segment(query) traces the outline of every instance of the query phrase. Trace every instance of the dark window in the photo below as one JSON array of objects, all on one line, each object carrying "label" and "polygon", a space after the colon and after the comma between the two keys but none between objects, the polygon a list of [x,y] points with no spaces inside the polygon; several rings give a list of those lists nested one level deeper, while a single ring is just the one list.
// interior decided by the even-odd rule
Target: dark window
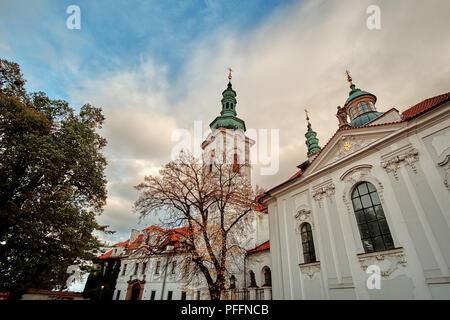
[{"label": "dark window", "polygon": [[237,173],[239,172],[238,157],[238,156],[235,152],[233,162],[233,172]]},{"label": "dark window", "polygon": [[316,258],[312,232],[310,223],[304,223],[301,228],[301,235],[303,251],[304,259],[304,263],[309,263],[316,262]]},{"label": "dark window", "polygon": [[271,286],[271,272],[270,268],[266,267],[264,269],[264,277],[265,281],[263,286]]},{"label": "dark window", "polygon": [[160,265],[160,261],[157,261],[155,272],[155,274],[159,274]]},{"label": "dark window", "polygon": [[145,274],[146,269],[147,265],[147,263],[143,263],[142,272],[142,274]]},{"label": "dark window", "polygon": [[200,300],[201,292],[199,291],[197,291],[197,300]]},{"label": "dark window", "polygon": [[365,113],[369,111],[370,111],[370,109],[367,103],[365,102],[360,102],[360,104],[359,102],[357,106],[358,108],[358,113],[361,114]]},{"label": "dark window", "polygon": [[176,266],[176,261],[173,261],[172,264],[172,269],[171,273],[174,274],[175,274]]},{"label": "dark window", "polygon": [[229,102],[226,102],[226,109],[229,109]]},{"label": "dark window", "polygon": [[255,274],[252,270],[249,271],[250,279],[250,286],[248,287],[257,287],[256,281]]},{"label": "dark window", "polygon": [[349,109],[351,119],[354,119],[356,115],[356,113],[353,107]]},{"label": "dark window", "polygon": [[127,264],[124,264],[124,266],[123,270],[122,275],[125,275],[127,267]]},{"label": "dark window", "polygon": [[236,279],[234,275],[233,274],[230,278],[230,287],[228,288],[232,289],[235,289],[236,287]]},{"label": "dark window", "polygon": [[172,300],[173,291],[168,291],[167,301],[168,300]]},{"label": "dark window", "polygon": [[139,263],[136,263],[134,273],[134,275],[137,275],[138,273]]},{"label": "dark window", "polygon": [[116,294],[116,300],[119,300],[121,291],[119,289]]},{"label": "dark window", "polygon": [[373,184],[366,182],[362,182],[356,187],[352,193],[352,198],[353,206],[365,252],[367,253],[393,249],[394,245],[393,241],[384,213],[378,194]]},{"label": "dark window", "polygon": [[151,291],[151,295],[150,300],[155,300],[156,291]]},{"label": "dark window", "polygon": [[182,291],[181,294],[181,300],[186,300],[186,291]]}]

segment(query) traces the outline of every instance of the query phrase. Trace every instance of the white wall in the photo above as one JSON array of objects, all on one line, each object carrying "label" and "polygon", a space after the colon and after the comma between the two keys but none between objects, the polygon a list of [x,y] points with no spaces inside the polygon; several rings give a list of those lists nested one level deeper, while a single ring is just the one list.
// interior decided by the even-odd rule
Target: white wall
[{"label": "white wall", "polygon": [[[270,229],[273,295],[275,299],[450,299],[450,209],[449,190],[445,183],[448,176],[450,152],[449,103],[417,120],[397,126],[394,132],[381,132],[389,127],[375,127],[366,131],[365,141],[372,141],[367,147],[361,142],[361,151],[337,160],[331,153],[323,168],[317,167],[315,172],[308,172],[292,186],[274,192],[268,202]],[[352,189],[359,181],[369,181],[377,188],[388,224],[397,250],[365,255],[350,197]],[[300,219],[309,219],[313,227],[314,242],[319,263],[304,265],[301,243],[297,234]],[[382,270],[381,289],[369,290],[366,284],[369,275],[364,270],[370,264],[378,265]],[[352,131],[354,145],[359,145],[357,131]],[[302,210],[310,213],[303,216],[297,214]],[[385,169],[381,163],[388,163]],[[322,155],[324,160],[329,155]]]}]

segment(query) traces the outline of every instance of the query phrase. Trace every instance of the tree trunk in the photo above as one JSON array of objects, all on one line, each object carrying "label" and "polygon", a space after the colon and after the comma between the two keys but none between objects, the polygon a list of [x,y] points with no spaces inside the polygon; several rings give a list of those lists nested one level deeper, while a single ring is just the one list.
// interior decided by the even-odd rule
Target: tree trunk
[{"label": "tree trunk", "polygon": [[221,294],[221,289],[216,286],[209,288],[210,296],[211,300],[220,300]]}]

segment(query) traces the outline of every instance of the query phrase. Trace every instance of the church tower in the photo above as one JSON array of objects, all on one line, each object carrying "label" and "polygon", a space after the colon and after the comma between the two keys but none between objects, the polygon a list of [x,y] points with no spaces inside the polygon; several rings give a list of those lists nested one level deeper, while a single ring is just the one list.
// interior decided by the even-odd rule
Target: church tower
[{"label": "church tower", "polygon": [[219,116],[214,119],[210,124],[211,132],[202,144],[203,154],[203,160],[210,165],[210,169],[213,170],[213,164],[217,161],[225,163],[233,164],[246,165],[240,169],[242,174],[246,175],[251,183],[250,148],[255,142],[245,135],[246,128],[244,120],[237,117],[236,107],[237,103],[236,96],[236,92],[232,87],[231,81],[232,77],[231,73],[232,71],[230,67],[228,77],[229,81],[227,87],[222,93],[222,100],[221,98],[222,109]]},{"label": "church tower", "polygon": [[374,120],[384,113],[377,112],[375,105],[377,99],[375,95],[371,93],[362,90],[358,88],[352,83],[352,79],[350,75],[349,71],[346,71],[347,79],[350,84],[351,91],[349,92],[349,96],[344,105],[344,109],[349,117],[350,121],[349,126],[352,127],[358,127],[363,126],[368,123]]},{"label": "church tower", "polygon": [[306,141],[305,142],[308,148],[307,157],[308,155],[308,160],[312,160],[321,149],[319,145],[319,139],[317,138],[317,134],[312,128],[309,117],[308,110],[305,109],[306,114],[307,126],[307,131],[305,135],[306,139]]}]

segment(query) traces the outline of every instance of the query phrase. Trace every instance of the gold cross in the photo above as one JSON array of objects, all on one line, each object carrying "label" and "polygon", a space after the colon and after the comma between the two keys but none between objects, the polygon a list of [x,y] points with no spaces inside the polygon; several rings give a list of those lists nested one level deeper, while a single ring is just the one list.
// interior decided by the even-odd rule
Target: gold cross
[{"label": "gold cross", "polygon": [[346,71],[347,79],[350,84],[352,84],[352,79],[350,75],[350,73],[347,69]]},{"label": "gold cross", "polygon": [[305,108],[304,110],[306,114],[307,126],[309,129],[311,126],[311,125],[309,117],[309,113],[307,109]]},{"label": "gold cross", "polygon": [[230,81],[232,78],[232,74],[233,70],[230,68],[232,67],[228,68],[229,73],[228,78]]}]

